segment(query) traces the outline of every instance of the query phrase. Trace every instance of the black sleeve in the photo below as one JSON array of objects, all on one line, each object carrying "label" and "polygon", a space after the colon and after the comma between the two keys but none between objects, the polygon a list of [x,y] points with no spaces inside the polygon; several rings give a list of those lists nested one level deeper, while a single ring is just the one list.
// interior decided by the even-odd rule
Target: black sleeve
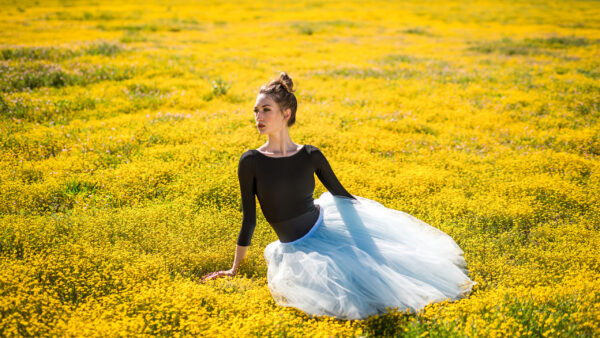
[{"label": "black sleeve", "polygon": [[240,158],[238,168],[238,176],[240,188],[243,214],[242,224],[237,241],[237,245],[242,246],[248,246],[251,244],[251,240],[256,224],[256,203],[255,196],[256,190],[253,160],[254,160],[251,152],[245,152]]},{"label": "black sleeve", "polygon": [[327,189],[331,193],[334,195],[343,196],[354,199],[357,199],[347,192],[335,175],[329,163],[325,157],[317,147],[311,146],[311,159],[315,167],[315,171],[319,179]]}]

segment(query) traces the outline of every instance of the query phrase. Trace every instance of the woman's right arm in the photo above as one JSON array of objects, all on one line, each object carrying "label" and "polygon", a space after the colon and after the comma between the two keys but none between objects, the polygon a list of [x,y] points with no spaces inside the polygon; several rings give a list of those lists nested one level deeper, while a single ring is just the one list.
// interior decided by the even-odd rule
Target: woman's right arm
[{"label": "woman's right arm", "polygon": [[232,270],[234,274],[238,272],[237,271],[241,263],[241,262],[245,257],[249,246],[242,246],[236,245],[236,251],[233,265],[231,270]]},{"label": "woman's right arm", "polygon": [[242,225],[238,236],[234,261],[231,269],[215,272],[206,275],[201,279],[204,281],[224,276],[232,276],[236,274],[239,267],[247,252],[247,250],[251,243],[251,239],[256,225],[256,206],[255,195],[256,191],[253,158],[251,152],[246,152],[241,156],[238,167],[238,176],[241,195],[243,216]]},{"label": "woman's right arm", "polygon": [[251,244],[251,240],[256,224],[256,201],[255,197],[256,191],[256,180],[254,170],[254,155],[250,152],[246,152],[241,156],[238,167],[238,175],[241,197],[241,201],[243,216],[241,228],[238,235],[237,244],[239,246],[248,246]]}]

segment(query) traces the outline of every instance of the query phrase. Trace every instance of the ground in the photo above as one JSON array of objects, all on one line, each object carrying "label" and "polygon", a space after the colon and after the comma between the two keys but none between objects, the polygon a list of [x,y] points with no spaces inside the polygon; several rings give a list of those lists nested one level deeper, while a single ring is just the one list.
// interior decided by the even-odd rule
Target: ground
[{"label": "ground", "polygon": [[[428,336],[595,336],[600,332],[600,197],[600,124],[600,8],[596,1],[396,1],[214,2],[165,2],[65,1],[1,1],[0,21],[0,335],[135,335]],[[479,283],[465,299],[432,304],[415,314],[394,308],[389,314],[360,321],[340,321],[325,317],[311,318],[296,310],[277,306],[268,292],[263,249],[277,238],[260,212],[252,246],[238,276],[202,284],[197,281],[205,272],[230,268],[242,217],[236,167],[241,154],[266,142],[254,126],[252,107],[259,87],[286,70],[296,82],[299,105],[296,124],[290,130],[294,142],[319,146],[344,186],[351,193],[409,213],[451,235],[463,250],[471,278]],[[315,198],[325,191],[318,180]]]}]

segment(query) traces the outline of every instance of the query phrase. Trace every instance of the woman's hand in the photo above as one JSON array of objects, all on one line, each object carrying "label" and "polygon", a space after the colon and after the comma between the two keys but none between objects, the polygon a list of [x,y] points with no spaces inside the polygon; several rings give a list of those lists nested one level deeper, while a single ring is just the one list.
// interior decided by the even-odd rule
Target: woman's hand
[{"label": "woman's hand", "polygon": [[206,281],[222,277],[230,276],[234,276],[237,272],[233,269],[229,269],[231,270],[225,270],[214,272],[208,274],[203,276],[200,282],[202,283]]},{"label": "woman's hand", "polygon": [[248,248],[248,246],[240,246],[236,246],[236,251],[233,265],[231,269],[221,271],[213,272],[203,276],[200,281],[200,283],[217,278],[229,276],[234,276],[236,273],[239,266],[241,262],[245,256]]}]

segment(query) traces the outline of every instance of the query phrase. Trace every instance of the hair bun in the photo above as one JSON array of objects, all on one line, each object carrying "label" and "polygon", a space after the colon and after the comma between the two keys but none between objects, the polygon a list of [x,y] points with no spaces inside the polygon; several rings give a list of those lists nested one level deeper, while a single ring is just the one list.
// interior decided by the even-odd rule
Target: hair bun
[{"label": "hair bun", "polygon": [[279,77],[276,81],[282,84],[282,85],[289,93],[293,93],[295,91],[293,87],[293,82],[290,76],[285,72],[281,72]]},{"label": "hair bun", "polygon": [[281,72],[278,78],[270,81],[269,83],[261,87],[258,94],[265,94],[271,97],[277,104],[282,112],[282,113],[287,109],[291,109],[291,114],[287,123],[287,127],[292,126],[295,122],[295,115],[297,108],[297,100],[293,92],[295,91],[293,82],[290,76],[285,72]]}]

